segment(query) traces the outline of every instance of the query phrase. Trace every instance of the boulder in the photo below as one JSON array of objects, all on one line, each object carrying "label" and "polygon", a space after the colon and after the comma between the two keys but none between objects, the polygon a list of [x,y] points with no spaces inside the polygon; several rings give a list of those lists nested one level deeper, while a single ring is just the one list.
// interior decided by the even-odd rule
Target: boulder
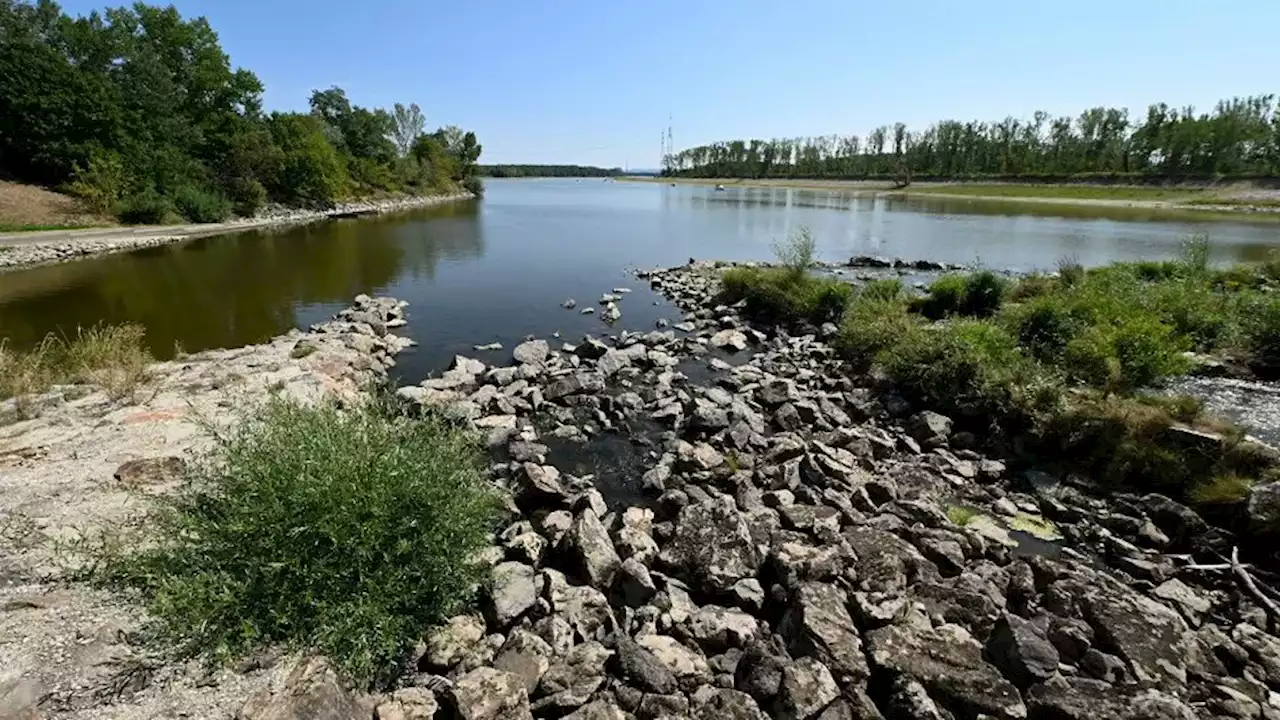
[{"label": "boulder", "polygon": [[839,696],[839,689],[830,671],[820,662],[813,658],[801,658],[787,665],[783,671],[776,704],[775,717],[781,720],[807,720],[814,718]]},{"label": "boulder", "polygon": [[548,357],[550,352],[549,344],[544,340],[532,340],[521,343],[513,349],[513,358],[517,364],[527,364],[536,365],[544,363]]},{"label": "boulder", "polygon": [[666,635],[652,634],[640,637],[636,641],[638,645],[652,654],[662,666],[669,670],[678,681],[694,686],[703,682],[710,682],[712,678],[711,669],[705,657],[699,652],[681,643],[676,639]]},{"label": "boulder", "polygon": [[1129,664],[1139,682],[1175,688],[1186,683],[1186,660],[1188,652],[1188,627],[1177,612],[1101,574],[1096,574],[1080,596],[1081,611],[1098,636],[1099,644],[1110,649]]},{"label": "boulder", "polygon": [[745,518],[737,509],[732,498],[722,496],[684,507],[679,513],[673,538],[661,552],[659,557],[665,565],[686,576],[693,582],[712,592],[728,591],[738,581],[755,575],[760,559]]},{"label": "boulder", "polygon": [[1251,531],[1260,534],[1273,534],[1280,531],[1280,481],[1274,481],[1254,486],[1250,491],[1247,508],[1249,526]]},{"label": "boulder", "polygon": [[578,574],[589,584],[598,588],[609,588],[622,562],[615,549],[606,529],[600,521],[594,510],[587,508],[579,513],[564,540],[567,557],[574,570]]},{"label": "boulder", "polygon": [[597,368],[606,378],[614,376],[621,370],[631,364],[631,356],[612,348],[609,348],[597,361]]},{"label": "boulder", "polygon": [[617,674],[626,681],[643,691],[661,694],[668,694],[676,692],[678,688],[676,676],[668,666],[662,662],[651,652],[630,639],[623,636],[618,638],[615,646],[616,654],[614,658]]},{"label": "boulder", "polygon": [[563,720],[628,720],[627,714],[614,704],[604,700],[598,700],[585,705],[563,718]]},{"label": "boulder", "polygon": [[742,612],[714,605],[708,605],[700,608],[690,616],[687,627],[690,636],[708,653],[718,653],[730,648],[741,648],[756,639],[759,630],[757,621],[752,616]]},{"label": "boulder", "polygon": [[983,647],[963,627],[951,624],[929,627],[900,623],[868,632],[866,636],[871,663],[892,676],[905,675],[920,683],[931,696],[946,706],[961,709],[967,717],[982,713],[1007,720],[1018,720],[1027,716],[1027,711],[1015,686],[1003,677],[997,669],[983,660]]},{"label": "boulder", "polygon": [[589,372],[580,372],[557,379],[547,386],[542,393],[547,400],[554,400],[573,395],[585,393],[589,394],[601,392],[605,386],[603,379],[599,373]]},{"label": "boulder", "polygon": [[[343,688],[335,671],[327,659],[322,657],[303,658],[289,674],[279,690],[264,690],[250,697],[237,715],[237,720],[366,720],[369,711],[361,707],[350,693]],[[32,714],[32,720],[39,718],[39,714]]]},{"label": "boulder", "polygon": [[788,649],[793,657],[814,657],[828,667],[842,685],[862,682],[869,673],[857,627],[847,608],[847,597],[844,591],[830,583],[808,582],[799,586],[788,609],[779,624],[779,632],[788,642]]},{"label": "boulder", "polygon": [[593,640],[601,630],[611,629],[616,623],[607,598],[602,591],[594,587],[569,585],[559,573],[549,570],[544,572],[548,575],[549,597],[553,612],[566,622],[584,640]]},{"label": "boulder", "polygon": [[1020,688],[1024,688],[1052,677],[1058,670],[1059,654],[1042,629],[1035,624],[1016,615],[1005,613],[995,624],[986,643],[986,657]]},{"label": "boulder", "polygon": [[1154,524],[1169,540],[1172,547],[1178,549],[1188,549],[1194,539],[1207,532],[1208,526],[1201,516],[1192,509],[1165,496],[1153,493],[1141,497],[1141,504]]},{"label": "boulder", "polygon": [[767,716],[762,712],[756,702],[750,695],[736,690],[705,686],[692,697],[692,720],[768,720]]},{"label": "boulder", "polygon": [[534,568],[519,562],[501,562],[493,569],[490,596],[490,602],[487,615],[496,627],[503,628],[508,626],[536,604],[542,593],[541,580]]},{"label": "boulder", "polygon": [[1033,718],[1051,718],[1055,720],[1194,720],[1198,717],[1194,711],[1178,699],[1155,690],[1143,690],[1135,688],[1117,687],[1105,682],[1085,678],[1057,676],[1049,681],[1030,688],[1027,694],[1027,704]]},{"label": "boulder", "polygon": [[550,667],[553,650],[547,642],[535,634],[523,628],[517,628],[511,632],[502,648],[498,652],[493,663],[493,668],[514,674],[522,679],[528,693],[532,694],[539,684],[542,677]]},{"label": "boulder", "polygon": [[558,716],[583,706],[605,682],[605,667],[613,653],[598,642],[592,641],[574,646],[567,654],[555,661],[544,675],[535,694],[539,698],[534,705],[540,716]]},{"label": "boulder", "polygon": [[180,480],[186,470],[186,463],[182,458],[171,456],[130,460],[120,465],[114,473],[114,479],[127,487],[136,488],[168,484]]},{"label": "boulder", "polygon": [[711,336],[710,342],[713,347],[725,349],[734,352],[745,350],[747,346],[747,339],[745,334],[738,330],[730,328],[718,332]]},{"label": "boulder", "polygon": [[792,662],[781,643],[781,638],[773,636],[767,640],[758,641],[749,645],[746,649],[735,670],[735,688],[750,695],[762,704],[770,704],[779,692],[783,670]]},{"label": "boulder", "polygon": [[928,449],[945,446],[950,438],[952,427],[952,419],[935,412],[926,410],[913,415],[907,422],[907,430],[922,448]]},{"label": "boulder", "polygon": [[524,681],[517,675],[492,668],[480,667],[462,676],[453,684],[448,700],[458,720],[532,720],[532,714]]},{"label": "boulder", "polygon": [[515,498],[517,505],[526,511],[562,506],[567,503],[568,496],[560,482],[561,474],[555,466],[526,462],[521,465],[521,472],[517,479]]},{"label": "boulder", "polygon": [[426,650],[420,662],[425,669],[443,672],[452,668],[473,652],[486,636],[486,626],[480,618],[470,615],[460,615],[452,618],[443,625],[432,630],[426,637]]},{"label": "boulder", "polygon": [[375,709],[375,717],[379,720],[433,720],[439,708],[439,704],[433,692],[427,688],[419,687],[408,687],[394,691],[390,699],[379,704]]}]

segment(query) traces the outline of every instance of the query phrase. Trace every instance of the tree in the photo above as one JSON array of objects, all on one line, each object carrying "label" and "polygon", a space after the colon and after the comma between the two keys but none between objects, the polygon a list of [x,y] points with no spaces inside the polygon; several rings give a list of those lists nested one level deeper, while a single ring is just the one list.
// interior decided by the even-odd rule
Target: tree
[{"label": "tree", "polygon": [[394,107],[393,116],[395,124],[394,139],[401,157],[408,156],[417,137],[423,133],[425,125],[425,119],[419,107],[416,103],[407,107],[397,102]]}]

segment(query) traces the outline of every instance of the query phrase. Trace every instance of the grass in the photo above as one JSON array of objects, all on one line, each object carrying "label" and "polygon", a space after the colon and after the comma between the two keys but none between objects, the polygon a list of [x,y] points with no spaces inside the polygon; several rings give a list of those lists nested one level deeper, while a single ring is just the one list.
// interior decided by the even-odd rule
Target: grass
[{"label": "grass", "polygon": [[0,233],[37,232],[43,231],[87,229],[107,226],[102,224],[22,224],[6,223],[0,222]]},{"label": "grass", "polygon": [[813,276],[815,242],[807,229],[801,229],[787,240],[776,244],[774,248],[782,266],[769,268],[745,267],[730,268],[723,274],[721,299],[728,304],[745,300],[747,315],[765,322],[788,323],[803,321],[818,325],[839,320],[854,293],[852,286],[837,278],[826,278]]},{"label": "grass", "polygon": [[1088,200],[1182,201],[1194,197],[1203,191],[1191,188],[1087,184],[1017,184],[991,183],[979,184],[957,183],[944,184],[909,185],[904,191],[910,194],[936,194],[991,197],[1045,198],[1058,199]]},{"label": "grass", "polygon": [[324,652],[357,682],[380,684],[396,677],[407,654],[428,627],[467,607],[486,572],[476,556],[485,545],[500,506],[486,484],[483,450],[472,436],[435,417],[410,419],[384,402],[344,411],[328,405],[306,409],[274,399],[262,412],[246,417],[230,434],[217,436],[214,450],[193,465],[180,491],[164,500],[140,538],[115,538],[107,546],[93,577],[109,585],[136,589],[148,602],[162,635],[182,651],[224,661],[269,644]]},{"label": "grass", "polygon": [[104,325],[78,329],[74,337],[50,335],[30,351],[13,351],[0,342],[0,399],[41,393],[55,385],[87,383],[103,387],[113,399],[130,395],[145,378],[146,367],[153,360],[144,342],[144,329],[135,323],[115,326]]},{"label": "grass", "polygon": [[1189,205],[1218,206],[1247,208],[1251,207],[1274,208],[1280,208],[1280,199],[1270,198],[1231,198],[1203,197],[1184,201]]},{"label": "grass", "polygon": [[958,526],[963,527],[969,524],[979,514],[975,509],[963,506],[953,505],[946,508],[946,516],[950,522]]}]

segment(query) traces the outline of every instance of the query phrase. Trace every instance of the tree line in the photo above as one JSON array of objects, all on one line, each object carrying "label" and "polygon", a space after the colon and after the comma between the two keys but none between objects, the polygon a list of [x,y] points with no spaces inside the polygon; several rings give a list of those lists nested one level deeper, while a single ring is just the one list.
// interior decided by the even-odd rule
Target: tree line
[{"label": "tree line", "polygon": [[504,164],[480,165],[480,174],[487,177],[502,178],[543,177],[615,177],[623,174],[621,168],[605,168],[593,166],[571,165]]},{"label": "tree line", "polygon": [[380,193],[431,193],[463,187],[480,192],[477,161],[482,149],[474,133],[449,126],[427,133],[424,115],[416,104],[371,109],[352,104],[341,87],[318,90],[311,95],[309,112],[265,112],[262,106],[263,85],[251,71],[233,67],[206,18],[184,20],[174,7],[153,7],[141,3],[72,18],[51,0],[0,0],[0,176],[55,187],[82,197],[98,212],[114,213],[127,222],[219,221],[233,214],[252,215],[269,202],[322,208],[344,199]]},{"label": "tree line", "polygon": [[1098,178],[1179,180],[1220,177],[1280,177],[1280,109],[1273,94],[1221,100],[1211,113],[1197,113],[1193,107],[1174,108],[1162,103],[1151,105],[1143,118],[1131,118],[1128,109],[1095,107],[1075,117],[1056,117],[1037,111],[1030,120],[1011,117],[995,122],[945,120],[914,132],[902,123],[878,127],[865,136],[833,135],[804,138],[735,140],[689,148],[663,157],[663,175],[701,177],[899,178],[957,179],[991,177],[1038,179]]}]

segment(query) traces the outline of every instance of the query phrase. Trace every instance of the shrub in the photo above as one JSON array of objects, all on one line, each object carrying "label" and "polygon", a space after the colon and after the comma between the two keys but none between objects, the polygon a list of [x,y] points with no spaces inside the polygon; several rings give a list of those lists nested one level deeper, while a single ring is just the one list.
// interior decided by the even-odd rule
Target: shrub
[{"label": "shrub", "polygon": [[852,287],[837,278],[820,278],[807,275],[796,275],[788,268],[754,268],[730,268],[722,277],[722,300],[731,303],[746,299],[746,313],[757,321],[780,323],[807,321],[816,325],[839,320],[853,295]]},{"label": "shrub", "polygon": [[1018,339],[1019,344],[1034,357],[1044,362],[1060,363],[1070,340],[1083,329],[1085,324],[1064,298],[1058,295],[1048,295],[1039,297],[1010,313],[1010,325]]},{"label": "shrub", "polygon": [[69,192],[85,200],[89,207],[97,213],[109,213],[114,209],[119,201],[126,184],[126,174],[123,162],[117,152],[95,149],[90,155],[89,161],[85,167],[76,166],[72,180],[68,187]]},{"label": "shrub", "polygon": [[1059,283],[1066,288],[1073,287],[1082,283],[1086,277],[1086,273],[1084,267],[1076,258],[1070,257],[1062,257],[1057,261],[1058,277]]},{"label": "shrub", "polygon": [[892,345],[905,335],[913,330],[916,322],[908,312],[904,302],[877,299],[864,291],[849,306],[842,320],[836,344],[843,355],[859,369],[869,368],[879,352]]},{"label": "shrub", "polygon": [[1181,496],[1196,471],[1175,445],[1167,441],[1167,434],[1174,421],[1161,409],[1125,398],[1111,397],[1083,400],[1052,419],[1045,434],[1051,438],[1056,450],[1106,485],[1142,488],[1157,488],[1175,497]]},{"label": "shrub", "polygon": [[184,484],[150,520],[138,550],[108,553],[98,576],[106,582],[141,589],[165,634],[184,650],[224,660],[264,644],[320,650],[358,681],[385,681],[395,676],[405,655],[429,626],[465,607],[485,573],[477,557],[494,520],[497,505],[485,482],[482,450],[470,436],[433,417],[415,421],[373,404],[343,412],[331,406],[303,408],[276,400],[217,440],[211,454],[194,463]]},{"label": "shrub", "polygon": [[48,336],[35,348],[26,352],[12,351],[0,343],[0,399],[42,392],[57,384],[89,383],[100,386],[113,398],[124,397],[131,393],[145,377],[146,368],[152,359],[144,341],[145,333],[141,325],[126,324],[114,326],[104,325],[79,329],[74,337]]},{"label": "shrub", "polygon": [[221,194],[187,185],[180,188],[174,193],[174,202],[179,213],[190,222],[201,223],[217,223],[225,221],[231,214],[232,208],[231,202]]},{"label": "shrub", "polygon": [[803,277],[815,264],[816,241],[807,227],[800,227],[784,241],[774,243],[773,250],[780,264],[796,279]]},{"label": "shrub", "polygon": [[1188,495],[1193,502],[1199,505],[1227,505],[1239,503],[1245,501],[1249,496],[1252,484],[1248,479],[1242,478],[1234,474],[1224,474],[1202,482],[1194,486]]},{"label": "shrub", "polygon": [[253,217],[265,206],[268,200],[268,194],[262,183],[253,178],[239,177],[234,179],[229,183],[228,192],[234,214],[240,217],[248,218]]},{"label": "shrub", "polygon": [[170,200],[152,191],[147,191],[131,195],[122,200],[117,211],[117,215],[122,222],[128,224],[171,224],[180,219],[175,212],[174,206]]},{"label": "shrub", "polygon": [[1001,277],[990,271],[982,271],[968,275],[965,280],[960,310],[962,314],[974,317],[989,317],[997,311],[1007,288],[1007,282]]},{"label": "shrub", "polygon": [[1038,274],[1032,274],[1019,279],[1009,290],[1007,294],[1010,301],[1020,302],[1044,296],[1053,292],[1058,285],[1053,278]]},{"label": "shrub", "polygon": [[858,294],[860,298],[879,301],[896,301],[903,295],[903,285],[900,278],[883,278],[870,281],[862,288]]},{"label": "shrub", "polygon": [[1077,380],[1112,392],[1127,392],[1149,386],[1158,380],[1189,370],[1189,361],[1182,355],[1185,345],[1174,333],[1172,328],[1145,314],[1138,313],[1117,323],[1091,326],[1071,340],[1066,347],[1064,362],[1068,373]]},{"label": "shrub", "polygon": [[965,289],[965,277],[960,275],[951,274],[940,277],[930,285],[927,296],[917,303],[919,311],[925,316],[931,319],[941,319],[949,315],[960,313],[963,301]]},{"label": "shrub", "polygon": [[1280,377],[1280,297],[1273,297],[1256,300],[1249,304],[1246,317],[1243,323],[1245,348],[1251,366],[1258,375],[1270,379]]}]

